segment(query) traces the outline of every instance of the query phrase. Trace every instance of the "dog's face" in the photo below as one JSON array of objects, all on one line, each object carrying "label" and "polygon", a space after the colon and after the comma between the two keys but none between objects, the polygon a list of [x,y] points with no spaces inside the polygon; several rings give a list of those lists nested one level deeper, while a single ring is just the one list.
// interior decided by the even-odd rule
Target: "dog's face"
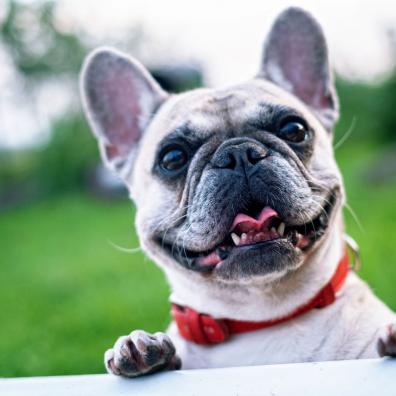
[{"label": "dog's face", "polygon": [[167,95],[155,82],[145,69],[131,58],[109,49],[98,50],[88,58],[81,79],[86,108],[93,130],[98,138],[105,162],[124,179],[137,206],[136,224],[142,245],[161,265],[189,276],[198,276],[209,281],[244,282],[254,279],[275,280],[301,266],[329,232],[340,209],[342,198],[342,181],[333,157],[331,129],[337,117],[337,105],[328,64],[326,44],[321,29],[309,14],[294,8],[283,12],[273,26],[265,46],[262,65],[259,75],[247,83],[224,89],[200,89],[177,95]]}]

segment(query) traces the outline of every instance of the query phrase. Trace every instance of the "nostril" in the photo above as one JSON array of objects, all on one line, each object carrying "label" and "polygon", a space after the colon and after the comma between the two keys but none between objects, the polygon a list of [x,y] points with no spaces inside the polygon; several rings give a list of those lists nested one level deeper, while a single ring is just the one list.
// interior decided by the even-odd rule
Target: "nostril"
[{"label": "nostril", "polygon": [[231,153],[227,153],[222,164],[222,167],[225,168],[231,169],[235,169],[237,162],[234,155]]},{"label": "nostril", "polygon": [[260,152],[252,148],[249,148],[247,151],[247,158],[250,163],[254,165],[255,164],[262,160],[262,159],[266,157],[266,153],[264,152]]},{"label": "nostril", "polygon": [[235,169],[237,165],[237,161],[233,153],[229,151],[225,151],[227,152],[218,153],[220,154],[216,155],[212,161],[213,165],[218,168],[229,169]]}]

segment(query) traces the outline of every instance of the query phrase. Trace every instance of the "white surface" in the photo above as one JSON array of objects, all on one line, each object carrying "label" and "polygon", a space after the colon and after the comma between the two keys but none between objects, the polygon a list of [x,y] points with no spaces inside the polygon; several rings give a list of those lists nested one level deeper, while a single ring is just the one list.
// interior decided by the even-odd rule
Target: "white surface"
[{"label": "white surface", "polygon": [[51,377],[44,377],[13,379],[0,379],[0,396],[6,396],[67,396],[91,396],[136,395],[143,396],[147,395],[198,396],[202,395],[253,396],[257,395],[264,396],[345,396],[396,396],[396,359],[376,359],[334,362],[310,363],[203,370],[193,370],[161,373],[137,379],[124,379],[108,375],[94,375]]}]

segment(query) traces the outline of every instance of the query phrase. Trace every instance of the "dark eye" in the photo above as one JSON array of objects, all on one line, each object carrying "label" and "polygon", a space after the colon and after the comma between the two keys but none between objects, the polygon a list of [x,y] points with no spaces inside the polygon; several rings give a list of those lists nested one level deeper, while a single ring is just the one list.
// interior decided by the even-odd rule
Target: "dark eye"
[{"label": "dark eye", "polygon": [[303,142],[307,139],[309,134],[308,130],[306,126],[303,122],[296,120],[292,120],[294,121],[289,121],[283,124],[280,129],[278,135],[282,139],[295,143]]},{"label": "dark eye", "polygon": [[188,158],[187,154],[184,149],[178,147],[174,148],[167,149],[161,154],[160,159],[160,165],[164,170],[169,171],[175,171],[180,169],[184,167],[187,162]]}]

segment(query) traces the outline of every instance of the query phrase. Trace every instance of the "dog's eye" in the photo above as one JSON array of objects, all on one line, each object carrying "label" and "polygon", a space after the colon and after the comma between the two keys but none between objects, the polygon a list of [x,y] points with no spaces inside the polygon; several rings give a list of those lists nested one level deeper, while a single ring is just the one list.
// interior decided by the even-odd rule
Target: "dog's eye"
[{"label": "dog's eye", "polygon": [[169,171],[175,171],[181,169],[187,163],[188,157],[186,152],[182,148],[176,147],[168,149],[163,152],[160,157],[160,165],[164,170]]},{"label": "dog's eye", "polygon": [[299,143],[304,141],[309,137],[308,129],[304,123],[298,120],[291,120],[293,121],[288,121],[283,124],[280,129],[278,135],[280,138],[294,143]]}]

